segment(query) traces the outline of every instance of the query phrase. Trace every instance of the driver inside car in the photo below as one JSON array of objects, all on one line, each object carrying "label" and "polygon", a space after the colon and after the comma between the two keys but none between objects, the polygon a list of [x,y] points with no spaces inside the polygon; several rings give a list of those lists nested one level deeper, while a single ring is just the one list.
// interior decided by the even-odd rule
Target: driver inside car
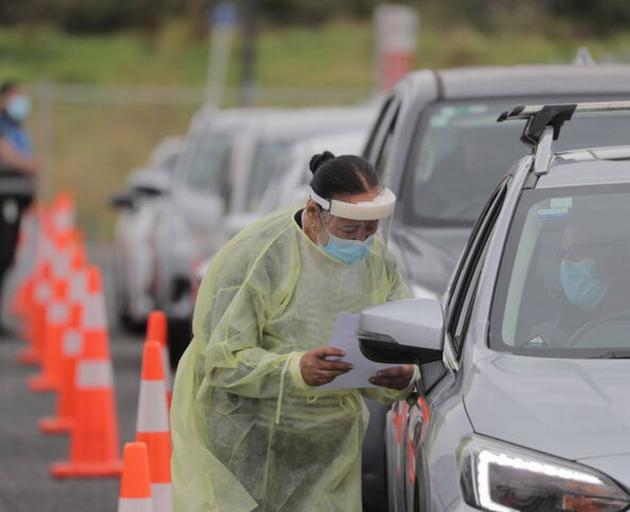
[{"label": "driver inside car", "polygon": [[528,344],[546,346],[552,348],[562,348],[579,345],[584,346],[577,337],[588,343],[586,329],[582,329],[589,323],[605,322],[606,318],[630,309],[627,299],[630,281],[624,269],[628,268],[627,243],[623,236],[610,233],[611,224],[592,215],[571,219],[567,224],[561,238],[561,259],[558,266],[558,278],[562,292],[560,314],[533,329]]}]

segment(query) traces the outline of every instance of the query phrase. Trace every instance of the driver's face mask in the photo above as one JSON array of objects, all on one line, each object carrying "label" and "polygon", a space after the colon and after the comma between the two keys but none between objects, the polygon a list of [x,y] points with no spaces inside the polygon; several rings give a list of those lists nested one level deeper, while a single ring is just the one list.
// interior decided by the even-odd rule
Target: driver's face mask
[{"label": "driver's face mask", "polygon": [[560,278],[563,290],[568,301],[572,304],[585,311],[592,311],[604,297],[608,290],[608,286],[601,281],[595,274],[595,261],[592,259],[585,259],[578,261],[574,261],[566,259],[562,259],[560,269]]}]

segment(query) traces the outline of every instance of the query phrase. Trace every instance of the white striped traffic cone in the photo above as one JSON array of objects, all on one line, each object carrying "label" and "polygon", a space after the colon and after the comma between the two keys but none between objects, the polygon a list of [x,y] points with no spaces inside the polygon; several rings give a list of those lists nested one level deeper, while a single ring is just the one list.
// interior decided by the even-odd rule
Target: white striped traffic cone
[{"label": "white striped traffic cone", "polygon": [[147,329],[145,341],[158,341],[162,348],[162,358],[165,377],[167,400],[169,410],[172,397],[172,379],[168,349],[168,335],[166,314],[162,311],[155,310],[150,312],[147,321]]},{"label": "white striped traffic cone", "polygon": [[171,447],[171,442],[162,355],[160,343],[156,341],[147,341],[144,345],[142,368],[142,376],[139,399],[137,423],[137,441],[145,443],[148,451],[152,494],[154,512],[172,512],[172,493],[170,467]]}]

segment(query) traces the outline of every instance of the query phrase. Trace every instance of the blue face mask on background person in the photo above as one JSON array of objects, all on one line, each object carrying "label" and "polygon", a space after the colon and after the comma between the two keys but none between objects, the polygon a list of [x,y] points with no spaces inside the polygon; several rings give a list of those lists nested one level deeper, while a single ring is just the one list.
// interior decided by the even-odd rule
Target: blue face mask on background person
[{"label": "blue face mask on background person", "polygon": [[586,311],[591,311],[603,298],[607,292],[608,288],[595,274],[595,260],[589,259],[578,261],[572,261],[564,259],[561,262],[560,273],[561,283],[567,300],[572,304]]},{"label": "blue face mask on background person", "polygon": [[328,243],[324,247],[325,251],[331,256],[341,261],[346,264],[352,264],[361,260],[370,253],[372,242],[372,237],[367,238],[365,241],[353,240],[345,239],[337,237],[328,233],[329,239]]},{"label": "blue face mask on background person", "polygon": [[6,109],[8,114],[13,120],[17,122],[21,122],[25,120],[30,113],[31,109],[31,103],[29,97],[24,95],[16,95],[8,101]]}]

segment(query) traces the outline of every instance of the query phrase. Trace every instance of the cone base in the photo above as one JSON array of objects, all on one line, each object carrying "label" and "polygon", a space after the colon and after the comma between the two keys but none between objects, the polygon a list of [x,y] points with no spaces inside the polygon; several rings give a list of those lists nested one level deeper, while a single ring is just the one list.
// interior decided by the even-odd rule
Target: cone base
[{"label": "cone base", "polygon": [[40,359],[38,354],[33,350],[27,348],[22,350],[18,352],[17,360],[19,364],[26,365],[36,365],[40,363]]},{"label": "cone base", "polygon": [[64,462],[53,464],[50,469],[51,476],[59,479],[70,478],[90,478],[113,477],[119,477],[122,473],[122,461],[114,461],[105,463],[80,463]]},{"label": "cone base", "polygon": [[59,417],[45,417],[40,420],[38,425],[41,432],[48,434],[65,434],[69,433],[72,429],[73,425],[73,421],[69,418]]},{"label": "cone base", "polygon": [[57,392],[59,389],[59,385],[56,381],[41,375],[37,375],[39,376],[31,377],[28,381],[28,385],[31,390],[35,392]]}]

